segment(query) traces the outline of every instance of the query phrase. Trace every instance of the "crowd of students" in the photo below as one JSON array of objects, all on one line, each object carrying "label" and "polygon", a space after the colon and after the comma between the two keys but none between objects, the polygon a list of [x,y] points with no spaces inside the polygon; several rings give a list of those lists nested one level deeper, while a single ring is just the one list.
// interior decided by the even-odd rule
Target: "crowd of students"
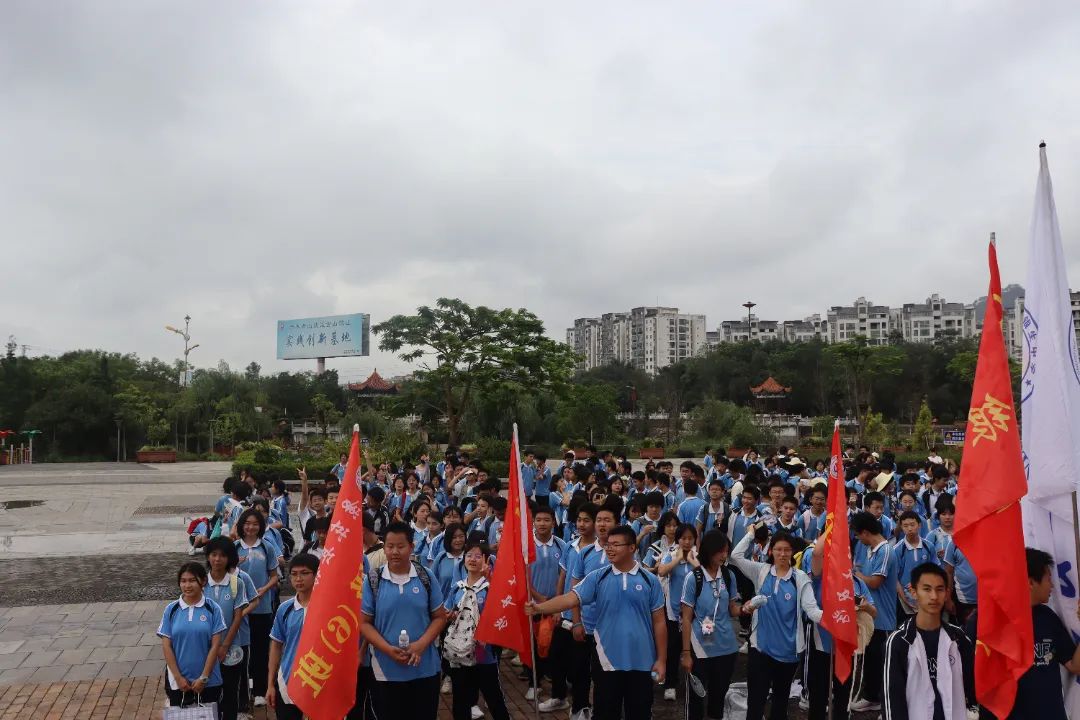
[{"label": "crowd of students", "polygon": [[[721,718],[740,654],[745,654],[747,719],[786,718],[796,677],[802,688],[797,701],[815,720],[869,710],[897,719],[953,720],[975,711],[972,647],[977,619],[977,579],[951,535],[957,502],[963,499],[958,467],[934,455],[914,464],[897,463],[892,455],[848,447],[844,464],[859,636],[854,672],[845,684],[830,676],[831,637],[821,624],[821,580],[827,491],[826,460],[807,463],[786,447],[764,458],[752,450],[738,458],[711,451],[700,461],[648,463],[644,470],[591,447],[588,459],[568,454],[553,468],[542,454],[526,451],[520,473],[533,518],[536,551],[526,612],[537,624],[537,679],[526,695],[543,713],[568,710],[572,720],[651,718],[655,686],[663,685],[662,700],[676,703],[681,692],[687,719]],[[499,481],[464,454],[451,451],[435,465],[424,455],[414,464],[369,466],[354,479],[364,491],[364,581],[360,628],[363,642],[355,705],[347,718],[435,718],[441,693],[451,694],[454,720],[480,719],[479,697],[495,720],[509,718],[498,671],[507,654],[474,638],[501,540],[507,504]],[[217,701],[224,720],[246,717],[252,706],[270,705],[283,720],[302,717],[286,693],[308,601],[347,464],[342,462],[316,487],[300,469],[300,496],[295,515],[283,482],[262,486],[248,474],[228,482],[212,516],[189,526],[192,553],[204,553],[205,563],[187,562],[177,574],[181,597],[166,607],[158,633],[163,639],[169,702]],[[1013,718],[1065,719],[1058,667],[1080,672],[1080,649],[1047,605],[1053,560],[1043,552],[1027,551],[1036,645],[1034,667],[1021,679]],[[287,576],[295,595],[282,601],[280,581]]]}]

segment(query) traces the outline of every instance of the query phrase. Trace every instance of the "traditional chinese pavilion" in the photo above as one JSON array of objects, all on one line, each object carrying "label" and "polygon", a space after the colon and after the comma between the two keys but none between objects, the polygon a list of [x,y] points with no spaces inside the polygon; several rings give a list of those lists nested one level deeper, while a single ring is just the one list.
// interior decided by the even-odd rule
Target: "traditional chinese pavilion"
[{"label": "traditional chinese pavilion", "polygon": [[399,386],[386,380],[379,375],[376,369],[365,381],[358,383],[349,383],[346,388],[352,392],[359,398],[377,398],[392,397],[397,395],[399,391]]},{"label": "traditional chinese pavilion", "polygon": [[759,385],[750,387],[750,391],[754,399],[754,404],[758,411],[763,413],[772,412],[781,412],[793,388],[783,386],[770,375],[766,380]]}]

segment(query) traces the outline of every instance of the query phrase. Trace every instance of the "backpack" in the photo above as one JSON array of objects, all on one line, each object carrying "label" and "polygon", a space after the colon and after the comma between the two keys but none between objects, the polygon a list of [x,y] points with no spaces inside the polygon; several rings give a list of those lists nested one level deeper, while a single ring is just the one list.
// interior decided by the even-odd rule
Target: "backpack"
[{"label": "backpack", "polygon": [[[372,609],[374,614],[378,597],[378,591],[381,580],[382,568],[373,568],[369,570],[368,580],[372,595]],[[430,602],[431,583],[431,579],[426,569],[414,558],[411,562],[416,571],[417,576],[424,588]]]},{"label": "backpack", "polygon": [[[703,568],[699,566],[693,569],[693,573],[695,580],[695,599],[701,595],[705,580]],[[726,589],[730,598],[732,595],[732,591],[730,579],[730,571],[727,571],[726,565],[720,568],[720,574],[723,580]]]},{"label": "backpack", "polygon": [[213,524],[208,517],[201,517],[199,518],[193,518],[189,523],[187,530],[187,534],[190,535],[194,533],[199,524],[206,522],[208,529],[212,529]]},{"label": "backpack", "polygon": [[450,663],[451,667],[469,667],[476,664],[476,643],[475,634],[480,614],[478,594],[489,586],[485,578],[475,586],[470,586],[462,580],[459,585],[464,591],[457,605],[457,617],[447,630],[442,642],[443,657]]},{"label": "backpack", "polygon": [[[708,517],[716,513],[709,512],[711,507],[711,500],[700,509],[698,516],[697,521],[701,526],[703,530],[706,526]],[[723,502],[723,517],[720,523],[713,528],[726,534],[731,511],[727,504]]]}]

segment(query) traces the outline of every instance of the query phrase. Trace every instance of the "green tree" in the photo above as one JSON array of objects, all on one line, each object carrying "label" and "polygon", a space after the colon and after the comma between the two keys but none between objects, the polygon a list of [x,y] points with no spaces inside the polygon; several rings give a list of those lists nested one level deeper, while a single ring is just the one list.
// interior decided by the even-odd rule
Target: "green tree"
[{"label": "green tree", "polygon": [[871,346],[865,337],[859,336],[852,341],[829,346],[828,352],[844,370],[848,381],[848,390],[852,408],[860,425],[865,432],[866,417],[874,396],[873,392],[875,384],[888,377],[898,375],[903,371],[904,352],[895,346]]},{"label": "green tree", "polygon": [[749,409],[724,401],[709,399],[690,412],[694,434],[706,438],[716,440],[725,445],[744,447],[759,443],[762,437],[761,430],[754,422],[753,416]]},{"label": "green tree", "polygon": [[861,439],[862,443],[874,449],[882,447],[885,443],[888,437],[888,431],[882,413],[874,413],[868,408],[865,418],[864,426],[861,435]]},{"label": "green tree", "polygon": [[556,426],[565,438],[593,438],[600,441],[612,438],[617,430],[616,415],[618,411],[615,389],[608,385],[598,384],[576,385],[556,402]]},{"label": "green tree", "polygon": [[316,424],[320,426],[324,435],[329,435],[329,429],[331,425],[339,425],[342,419],[342,414],[333,403],[323,393],[317,393],[311,398],[310,403],[314,413]]},{"label": "green tree", "polygon": [[936,443],[934,441],[935,436],[933,424],[933,416],[926,398],[923,398],[919,410],[914,426],[912,438],[912,445],[917,448],[927,450]]},{"label": "green tree", "polygon": [[546,337],[542,321],[526,310],[497,310],[481,306],[473,307],[458,299],[439,298],[434,307],[421,306],[415,315],[396,315],[372,329],[380,338],[380,350],[397,353],[406,362],[420,362],[420,367],[414,374],[414,382],[423,386],[427,397],[438,397],[438,404],[447,421],[449,443],[459,443],[461,419],[477,395],[494,396],[504,399],[526,393],[560,392],[571,375],[575,359],[570,347]]}]

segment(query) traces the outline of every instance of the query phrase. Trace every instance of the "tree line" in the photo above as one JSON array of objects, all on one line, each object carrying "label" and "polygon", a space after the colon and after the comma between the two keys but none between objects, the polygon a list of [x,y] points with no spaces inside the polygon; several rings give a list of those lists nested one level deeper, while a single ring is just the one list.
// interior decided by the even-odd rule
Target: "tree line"
[{"label": "tree line", "polygon": [[[432,442],[460,443],[507,436],[517,421],[524,443],[574,443],[585,441],[633,445],[653,432],[647,416],[658,412],[671,418],[668,441],[686,433],[681,417],[690,414],[696,437],[753,438],[751,408],[817,417],[855,416],[864,431],[889,423],[916,424],[922,408],[944,425],[966,419],[977,354],[977,341],[956,339],[934,344],[869,345],[862,337],[844,344],[764,342],[726,344],[662,370],[654,377],[627,365],[613,364],[576,374],[573,349],[546,336],[542,322],[527,310],[498,310],[443,298],[411,315],[397,315],[373,328],[382,348],[413,364],[415,371],[396,397],[369,401],[350,396],[334,371],[264,374],[255,361],[239,372],[224,364],[194,371],[189,387],[178,384],[183,364],[97,350],[78,350],[54,357],[16,357],[12,351],[0,360],[0,429],[42,431],[35,443],[38,457],[113,458],[131,454],[141,445],[166,445],[197,455],[239,442],[288,435],[291,420],[313,420],[326,430],[335,425],[357,423],[372,438],[405,427],[394,419],[409,417],[411,428],[425,431]],[[791,391],[785,400],[756,403],[749,389],[771,376]]]}]

